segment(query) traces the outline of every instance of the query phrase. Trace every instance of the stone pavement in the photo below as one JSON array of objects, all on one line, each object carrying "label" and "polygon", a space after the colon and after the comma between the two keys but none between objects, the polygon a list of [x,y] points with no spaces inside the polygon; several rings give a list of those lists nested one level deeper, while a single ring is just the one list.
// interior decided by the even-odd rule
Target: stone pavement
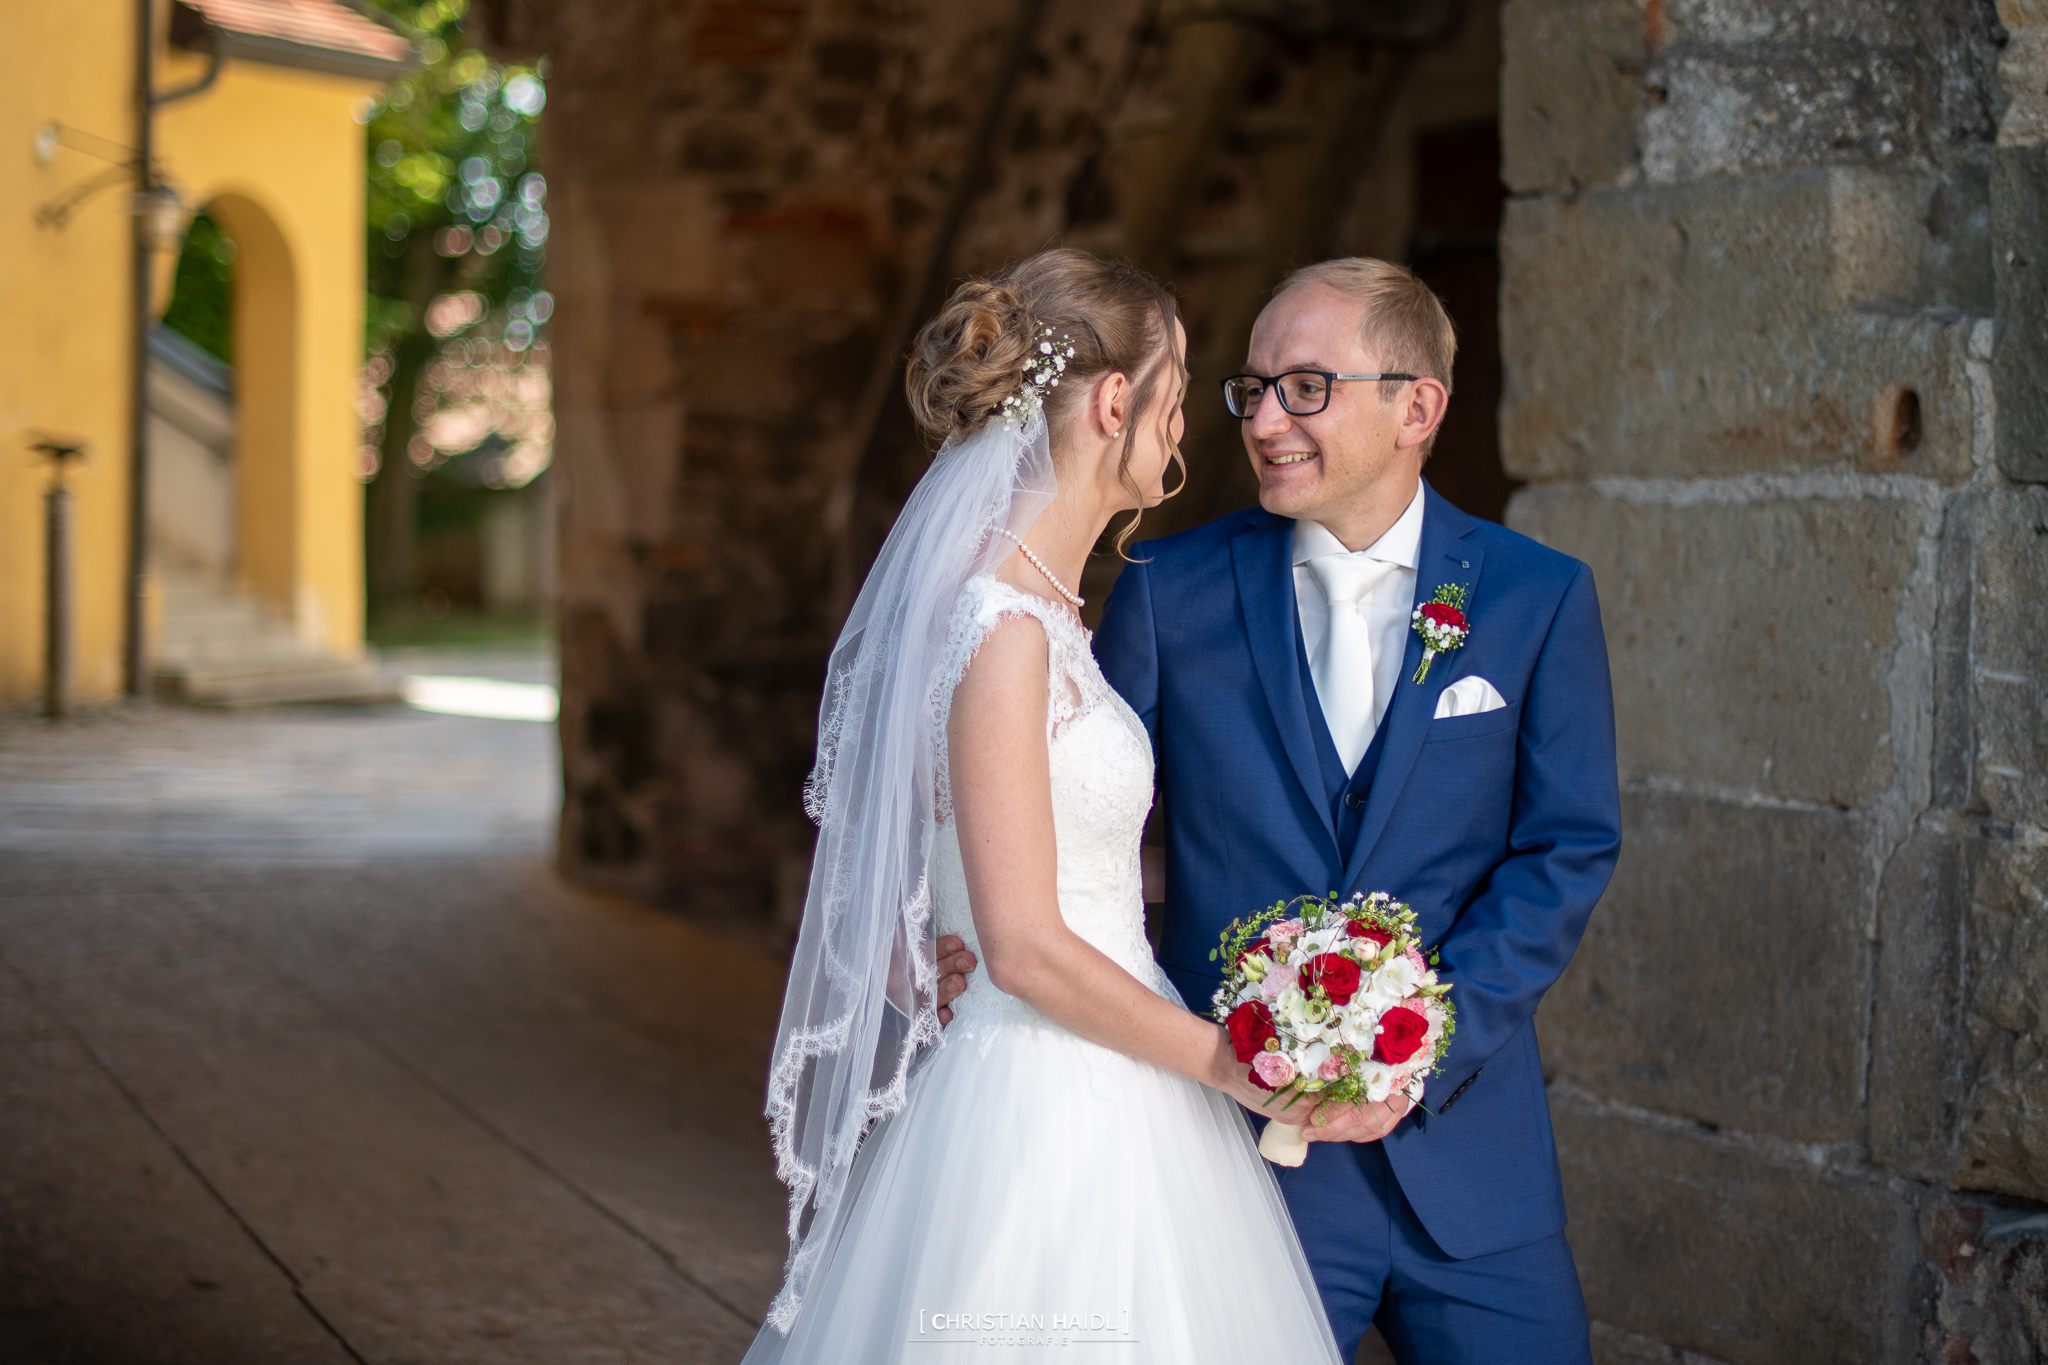
[{"label": "stone pavement", "polygon": [[[12,1365],[150,1363],[735,1361],[780,1275],[782,1208],[758,1111],[781,985],[779,970],[668,914],[565,887],[547,867],[557,787],[553,726],[383,708],[221,713],[155,707],[52,727],[19,716],[0,720],[0,1360]],[[518,679],[543,676],[545,659],[412,660],[408,667]]]}]

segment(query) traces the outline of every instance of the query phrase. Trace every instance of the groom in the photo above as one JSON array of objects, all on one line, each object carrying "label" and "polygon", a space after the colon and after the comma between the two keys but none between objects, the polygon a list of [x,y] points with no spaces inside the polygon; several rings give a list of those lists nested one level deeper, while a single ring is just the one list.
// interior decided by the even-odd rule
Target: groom
[{"label": "groom", "polygon": [[[1564,1228],[1566,1216],[1532,1018],[1570,958],[1613,868],[1621,839],[1609,672],[1593,581],[1585,565],[1452,507],[1420,478],[1449,396],[1455,336],[1437,298],[1401,266],[1354,257],[1311,266],[1290,276],[1256,322],[1244,376],[1225,386],[1260,484],[1260,507],[1133,549],[1095,642],[1101,667],[1154,736],[1166,841],[1166,901],[1160,959],[1191,1007],[1205,1010],[1219,978],[1209,954],[1226,922],[1302,893],[1386,891],[1415,908],[1421,939],[1438,946],[1457,1013],[1455,1038],[1417,1113],[1406,1103],[1322,1106],[1305,1165],[1276,1170],[1346,1361],[1375,1320],[1402,1362],[1587,1362],[1588,1322]],[[1410,614],[1445,588],[1462,589],[1470,635],[1419,673],[1424,648]]]}]

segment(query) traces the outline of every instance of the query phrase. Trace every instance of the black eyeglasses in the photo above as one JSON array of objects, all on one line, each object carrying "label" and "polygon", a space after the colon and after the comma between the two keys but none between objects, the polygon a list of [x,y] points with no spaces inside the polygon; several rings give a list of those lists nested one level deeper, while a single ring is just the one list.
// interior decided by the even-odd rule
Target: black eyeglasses
[{"label": "black eyeglasses", "polygon": [[1412,381],[1419,376],[1393,373],[1347,374],[1310,370],[1298,370],[1271,377],[1248,374],[1235,375],[1222,381],[1226,405],[1233,416],[1242,419],[1251,417],[1259,406],[1269,385],[1274,386],[1283,410],[1294,416],[1316,415],[1327,408],[1334,383],[1340,381]]}]

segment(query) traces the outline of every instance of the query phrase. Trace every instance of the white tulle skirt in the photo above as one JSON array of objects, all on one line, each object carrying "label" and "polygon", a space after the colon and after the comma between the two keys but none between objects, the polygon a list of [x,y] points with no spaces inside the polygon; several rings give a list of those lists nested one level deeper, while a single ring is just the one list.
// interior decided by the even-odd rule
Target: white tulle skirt
[{"label": "white tulle skirt", "polygon": [[857,1161],[835,1237],[788,1336],[765,1327],[746,1357],[747,1365],[861,1365],[1094,1360],[1104,1365],[1217,1363],[1335,1365],[1335,1342],[1278,1190],[1233,1102],[1193,1081],[1105,1050],[1035,1016],[973,1025],[963,1018],[912,1081],[906,1108],[870,1134]]}]

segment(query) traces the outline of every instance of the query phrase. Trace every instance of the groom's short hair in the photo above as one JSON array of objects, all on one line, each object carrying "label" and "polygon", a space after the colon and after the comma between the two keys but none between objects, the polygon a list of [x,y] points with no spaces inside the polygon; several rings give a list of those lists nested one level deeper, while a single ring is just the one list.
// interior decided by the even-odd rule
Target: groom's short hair
[{"label": "groom's short hair", "polygon": [[[1439,298],[1405,266],[1374,258],[1348,257],[1324,261],[1294,270],[1275,287],[1275,297],[1298,285],[1321,284],[1364,304],[1360,340],[1384,371],[1407,373],[1437,379],[1450,393],[1457,341],[1454,327]],[[1399,392],[1401,380],[1381,383],[1381,397],[1391,399]]]}]

